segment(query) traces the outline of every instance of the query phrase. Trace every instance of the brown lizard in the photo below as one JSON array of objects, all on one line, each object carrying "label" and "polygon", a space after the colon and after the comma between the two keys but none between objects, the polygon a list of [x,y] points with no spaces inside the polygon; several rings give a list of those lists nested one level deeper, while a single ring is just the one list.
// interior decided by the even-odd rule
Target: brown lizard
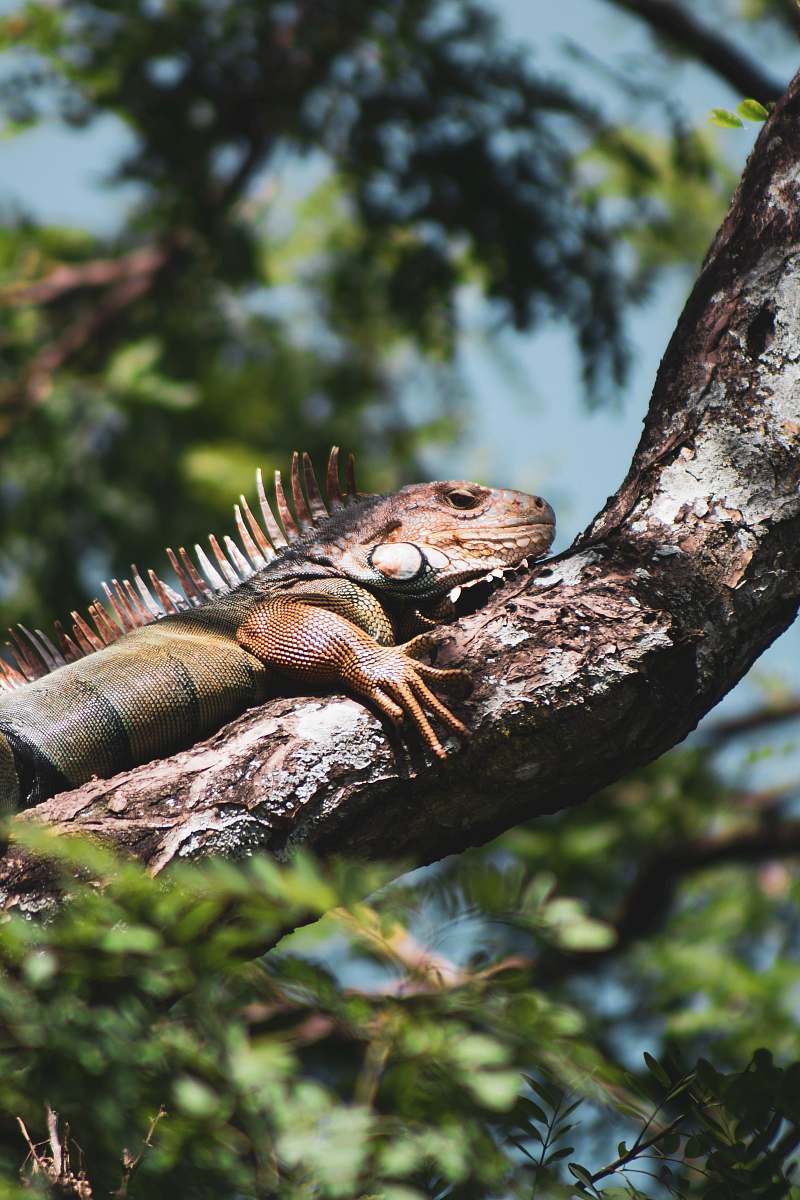
[{"label": "brown lizard", "polygon": [[431,689],[466,686],[469,678],[465,671],[436,667],[425,661],[433,644],[432,629],[458,616],[461,589],[543,555],[553,541],[555,520],[551,506],[539,497],[458,480],[409,485],[390,495],[358,494],[350,456],[344,491],[339,481],[338,448],[331,450],[325,506],[308,455],[293,455],[291,477],[292,511],[276,471],[276,519],[257,474],[261,524],[243,496],[235,510],[239,540],[209,538],[216,565],[196,546],[199,572],[185,550],[167,552],[182,594],[151,572],[149,587],[134,567],[131,580],[104,585],[107,604],[96,601],[89,609],[92,624],[75,612],[70,634],[57,626],[57,644],[42,632],[20,628],[12,633],[14,661],[0,661],[0,809],[33,803],[99,775],[104,777],[192,744],[260,700],[279,677],[347,690],[368,701],[395,725],[409,717],[434,755],[446,756],[432,721],[463,737],[468,730]]}]

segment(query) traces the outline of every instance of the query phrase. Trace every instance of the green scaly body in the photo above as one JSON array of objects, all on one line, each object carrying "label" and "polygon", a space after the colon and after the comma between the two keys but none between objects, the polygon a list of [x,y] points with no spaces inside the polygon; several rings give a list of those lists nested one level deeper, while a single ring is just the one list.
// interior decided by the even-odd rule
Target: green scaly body
[{"label": "green scaly body", "polygon": [[[163,622],[130,632],[103,651],[66,665],[0,699],[0,730],[22,761],[27,761],[37,777],[27,789],[29,803],[60,790],[80,784],[95,775],[103,777],[190,745],[264,697],[266,668],[236,642],[233,612],[216,602],[207,609],[164,618]],[[217,616],[217,628],[197,619]]]}]

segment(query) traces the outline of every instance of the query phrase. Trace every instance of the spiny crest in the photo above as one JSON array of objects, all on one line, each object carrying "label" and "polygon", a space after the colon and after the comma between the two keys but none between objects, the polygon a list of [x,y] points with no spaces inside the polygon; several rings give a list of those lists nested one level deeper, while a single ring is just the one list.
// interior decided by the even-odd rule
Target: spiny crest
[{"label": "spiny crest", "polygon": [[56,642],[40,629],[32,631],[21,624],[9,631],[11,641],[6,643],[11,661],[0,656],[0,689],[12,690],[113,643],[125,633],[157,621],[167,615],[199,607],[215,596],[231,590],[275,559],[280,551],[357,497],[353,454],[348,455],[345,468],[346,485],[342,492],[339,479],[339,447],[332,447],[327,464],[327,506],[322,497],[309,454],[293,452],[290,476],[291,504],[287,498],[279,469],[273,474],[277,519],[268,501],[260,467],[256,474],[256,490],[263,525],[253,513],[244,494],[234,508],[239,543],[226,534],[223,548],[212,533],[208,539],[216,567],[199,543],[194,546],[197,568],[184,546],[176,553],[168,547],[166,553],[181,590],[171,587],[152,570],[147,571],[148,586],[135,564],[131,568],[132,578],[101,583],[106,602],[96,599],[88,607],[88,620],[73,610],[71,631],[55,621]]}]

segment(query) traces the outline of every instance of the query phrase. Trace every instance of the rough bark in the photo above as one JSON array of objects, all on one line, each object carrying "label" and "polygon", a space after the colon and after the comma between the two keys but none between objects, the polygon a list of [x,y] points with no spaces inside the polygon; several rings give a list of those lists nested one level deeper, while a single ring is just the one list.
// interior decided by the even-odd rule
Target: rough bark
[{"label": "rough bark", "polygon": [[[163,761],[57,796],[15,820],[52,823],[60,830],[96,835],[137,856],[155,873],[179,857],[285,850],[304,843],[320,851],[429,861],[487,839],[523,819],[572,805],[680,741],[796,616],[800,594],[800,86],[798,75],[764,129],[662,361],[640,443],[625,482],[572,549],[501,589],[481,611],[442,631],[440,661],[472,667],[477,688],[463,710],[475,736],[441,766],[388,739],[377,719],[359,704],[342,696],[278,699],[249,712],[203,744]],[[46,869],[12,848],[0,863],[0,895],[6,904],[34,910],[47,895]]]}]

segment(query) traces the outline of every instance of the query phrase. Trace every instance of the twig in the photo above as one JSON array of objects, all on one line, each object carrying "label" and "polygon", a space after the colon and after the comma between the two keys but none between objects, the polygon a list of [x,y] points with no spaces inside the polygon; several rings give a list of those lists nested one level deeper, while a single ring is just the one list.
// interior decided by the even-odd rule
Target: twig
[{"label": "twig", "polygon": [[16,1119],[29,1150],[28,1158],[34,1159],[35,1169],[41,1170],[43,1169],[36,1147],[33,1142],[22,1118],[17,1115]]},{"label": "twig", "polygon": [[112,288],[104,299],[91,312],[70,325],[56,341],[47,346],[35,356],[30,366],[22,394],[32,407],[39,403],[49,394],[53,374],[88,343],[90,339],[118,313],[149,290],[153,276],[143,276],[129,279]]},{"label": "twig", "polygon": [[118,259],[96,260],[74,266],[61,265],[45,278],[31,285],[15,285],[0,292],[0,307],[23,304],[47,304],[70,292],[86,288],[108,287],[107,292],[90,310],[78,316],[55,340],[41,349],[30,362],[24,382],[0,395],[0,406],[8,411],[34,407],[49,395],[53,374],[63,366],[121,311],[151,289],[158,274],[171,262],[176,250],[187,241],[186,235],[178,230],[158,245],[145,246]]},{"label": "twig", "polygon": [[739,716],[714,722],[704,734],[706,743],[714,747],[747,733],[756,732],[774,725],[800,718],[800,700],[794,698],[778,704],[761,707]]},{"label": "twig", "polygon": [[46,1108],[48,1133],[53,1162],[53,1170],[57,1178],[61,1179],[65,1169],[65,1154],[58,1131],[58,1113],[47,1103]]},{"label": "twig", "polygon": [[216,203],[219,208],[224,208],[236,201],[247,184],[253,172],[268,154],[273,144],[273,139],[269,137],[260,138],[252,137],[239,165],[224,184],[220,188],[216,197]]},{"label": "twig", "polygon": [[592,1185],[600,1180],[616,1173],[628,1163],[638,1157],[675,1129],[685,1119],[685,1114],[681,1114],[666,1126],[658,1131],[645,1141],[637,1140],[629,1150],[605,1167],[591,1175]]},{"label": "twig", "polygon": [[613,945],[599,950],[569,953],[552,950],[543,955],[536,970],[536,979],[539,987],[572,975],[592,971],[610,958],[627,950],[632,943],[652,934],[662,926],[668,917],[675,892],[681,880],[687,875],[700,870],[729,863],[756,863],[784,857],[800,856],[800,820],[776,823],[723,835],[700,838],[667,848],[644,863],[626,896],[612,925],[617,935]]},{"label": "twig", "polygon": [[150,276],[162,268],[172,252],[172,247],[162,244],[142,247],[118,258],[94,260],[74,265],[61,264],[48,275],[42,279],[30,284],[19,283],[0,289],[0,306],[12,306],[28,304],[48,304],[69,292],[83,288],[102,287],[132,279]]},{"label": "twig", "polygon": [[48,1140],[38,1145],[50,1147],[50,1155],[42,1154],[33,1142],[21,1117],[16,1118],[29,1152],[21,1168],[23,1172],[30,1158],[33,1162],[32,1173],[42,1175],[53,1188],[57,1189],[59,1195],[74,1197],[78,1200],[92,1200],[92,1187],[83,1169],[81,1156],[81,1167],[77,1174],[71,1168],[69,1148],[70,1138],[69,1124],[65,1123],[63,1138],[58,1129],[58,1113],[47,1103],[46,1112]]},{"label": "twig", "polygon": [[759,65],[713,29],[699,22],[690,12],[671,0],[609,0],[615,5],[639,17],[658,33],[679,45],[726,80],[734,90],[744,97],[754,98],[765,104],[778,98],[784,92],[786,84],[762,69]]},{"label": "twig", "polygon": [[131,1156],[126,1147],[123,1151],[123,1174],[119,1188],[113,1194],[114,1200],[123,1200],[128,1194],[128,1189],[132,1175],[140,1163],[147,1149],[152,1147],[152,1138],[158,1124],[167,1114],[166,1108],[162,1104],[157,1114],[152,1118],[146,1135],[139,1152],[136,1156]]}]

